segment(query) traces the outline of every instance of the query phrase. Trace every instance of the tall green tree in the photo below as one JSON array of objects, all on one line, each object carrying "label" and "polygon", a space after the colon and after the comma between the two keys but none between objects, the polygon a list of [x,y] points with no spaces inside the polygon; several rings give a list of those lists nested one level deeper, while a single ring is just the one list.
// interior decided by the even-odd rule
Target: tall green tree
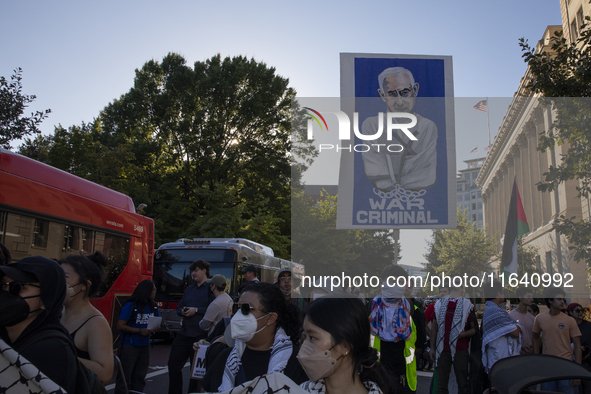
[{"label": "tall green tree", "polygon": [[[289,257],[290,212],[291,148],[294,136],[291,132],[292,109],[291,102],[296,95],[287,78],[277,75],[274,68],[245,57],[222,58],[218,55],[189,66],[181,55],[170,53],[160,62],[152,60],[136,71],[133,87],[118,99],[109,104],[92,123],[81,127],[57,128],[51,139],[43,138],[28,141],[23,151],[44,158],[52,164],[132,196],[136,202],[148,204],[145,214],[155,219],[156,242],[166,242],[185,236],[205,237],[218,236],[252,236],[257,241],[276,248],[280,257]],[[297,141],[305,152],[311,146],[305,141]],[[227,228],[222,228],[219,217],[225,217]],[[61,149],[65,149],[62,157],[54,157]]]},{"label": "tall green tree", "polygon": [[488,264],[495,255],[495,240],[488,237],[485,230],[480,228],[473,222],[469,220],[467,212],[458,208],[458,220],[456,229],[434,230],[429,250],[424,256],[428,262],[423,264],[425,271],[433,275],[445,274],[447,276],[479,276],[491,270]]},{"label": "tall green tree", "polygon": [[38,127],[51,111],[50,109],[43,111],[37,111],[28,116],[24,116],[24,113],[29,104],[36,99],[36,95],[26,95],[22,94],[22,70],[19,66],[14,72],[9,82],[4,76],[0,76],[0,146],[10,150],[10,143],[33,134],[40,134],[41,132]]},{"label": "tall green tree", "polygon": [[[323,193],[319,201],[314,202],[300,190],[295,190],[292,199],[292,256],[294,261],[303,263],[306,267],[306,275],[313,276],[335,275],[340,277],[344,274],[351,277],[364,275],[373,276],[380,276],[385,267],[395,263],[394,249],[394,241],[390,231],[361,230],[336,230],[337,204],[337,196],[333,196]],[[398,260],[402,257],[399,252]]]},{"label": "tall green tree", "polygon": [[[543,152],[554,149],[555,145],[562,145],[569,148],[556,165],[551,165],[548,171],[543,174],[544,178],[538,185],[540,191],[554,191],[559,184],[572,180],[578,180],[577,190],[579,197],[589,198],[591,193],[591,108],[591,32],[588,23],[590,17],[586,17],[586,22],[580,29],[580,34],[574,43],[568,43],[560,31],[552,39],[551,51],[538,51],[522,38],[520,42],[524,60],[528,65],[531,77],[527,86],[532,92],[544,96],[540,101],[541,105],[552,108],[556,116],[551,129],[540,136],[538,149]],[[574,257],[577,261],[584,260],[591,264],[591,221],[562,216],[552,224],[558,231],[568,237]]]}]

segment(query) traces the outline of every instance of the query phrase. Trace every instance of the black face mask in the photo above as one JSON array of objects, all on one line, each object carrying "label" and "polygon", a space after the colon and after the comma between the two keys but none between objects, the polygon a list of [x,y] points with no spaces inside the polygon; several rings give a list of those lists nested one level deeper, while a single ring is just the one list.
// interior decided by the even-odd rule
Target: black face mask
[{"label": "black face mask", "polygon": [[0,291],[0,327],[11,327],[25,320],[29,314],[41,310],[30,311],[29,305],[26,301],[26,299],[31,298],[40,297],[40,295],[26,297],[22,297],[18,295],[12,295],[7,291]]}]

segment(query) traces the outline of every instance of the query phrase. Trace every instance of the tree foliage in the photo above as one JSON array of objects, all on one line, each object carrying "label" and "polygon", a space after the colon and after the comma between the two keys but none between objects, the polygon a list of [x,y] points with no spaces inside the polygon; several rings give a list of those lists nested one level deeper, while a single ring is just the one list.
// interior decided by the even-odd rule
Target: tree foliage
[{"label": "tree foliage", "polygon": [[[292,142],[291,127],[291,102],[296,92],[288,86],[288,80],[276,74],[274,68],[244,57],[222,58],[218,55],[189,67],[182,56],[172,53],[159,62],[152,59],[136,72],[133,88],[107,106],[92,123],[65,129],[59,126],[53,136],[27,140],[22,149],[23,153],[132,196],[136,203],[147,203],[145,213],[155,220],[156,242],[166,242],[182,237],[245,236],[274,248],[280,257],[289,257],[291,159],[289,154]],[[305,153],[310,144],[302,143],[302,149]]]},{"label": "tree foliage", "polygon": [[[539,93],[545,97],[540,100],[542,105],[552,108],[556,116],[551,129],[540,136],[538,149],[543,152],[560,144],[568,148],[567,153],[562,155],[560,162],[550,166],[549,171],[543,174],[544,178],[538,185],[540,191],[554,191],[559,184],[572,180],[578,181],[577,190],[580,197],[590,198],[591,194],[591,114],[591,42],[591,31],[587,24],[590,19],[586,17],[586,23],[580,29],[580,34],[575,43],[568,43],[562,33],[558,31],[552,39],[551,51],[542,52],[530,47],[525,39],[520,40],[524,60],[528,63],[531,77],[527,87],[534,93]],[[577,261],[582,260],[591,261],[591,247],[588,242],[591,237],[591,223],[589,219],[577,221],[575,217],[569,218],[562,216],[554,222],[554,227],[561,233],[566,235],[572,244],[571,248]]]},{"label": "tree foliage", "polygon": [[522,237],[518,238],[517,248],[518,270],[517,274],[520,279],[525,274],[527,274],[529,278],[534,273],[542,274],[543,273],[536,265],[536,259],[538,256],[538,249],[532,245],[524,246],[523,243]]},{"label": "tree foliage", "polygon": [[428,251],[424,256],[427,262],[423,264],[425,270],[431,276],[444,274],[448,276],[479,276],[491,270],[488,264],[495,255],[495,248],[494,239],[488,237],[485,230],[480,228],[473,222],[469,220],[467,212],[458,208],[458,221],[456,229],[434,230]]},{"label": "tree foliage", "polygon": [[[295,189],[292,198],[292,256],[294,261],[306,264],[306,275],[312,276],[321,275],[351,276],[374,275],[380,276],[386,266],[395,263],[395,249],[391,231],[359,230],[336,230],[337,196],[333,196],[323,193],[319,201],[314,202],[300,190]],[[402,257],[399,252],[398,261]]]},{"label": "tree foliage", "polygon": [[22,68],[16,68],[9,82],[4,76],[0,76],[0,146],[9,149],[11,142],[33,134],[40,134],[38,127],[51,111],[50,109],[43,111],[36,111],[27,117],[23,115],[28,105],[36,99],[36,95],[22,95]]}]

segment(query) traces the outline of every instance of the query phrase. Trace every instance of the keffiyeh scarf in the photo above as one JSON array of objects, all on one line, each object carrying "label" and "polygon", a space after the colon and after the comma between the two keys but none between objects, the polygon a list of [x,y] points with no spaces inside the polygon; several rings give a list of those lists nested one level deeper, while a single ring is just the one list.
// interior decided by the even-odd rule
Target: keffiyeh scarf
[{"label": "keffiyeh scarf", "polygon": [[453,361],[455,354],[457,341],[460,333],[463,331],[473,306],[473,304],[468,300],[462,297],[456,299],[452,299],[445,297],[438,301],[435,305],[435,314],[438,326],[438,329],[436,341],[436,350],[435,365],[437,365],[437,361],[444,347],[445,321],[449,301],[456,301],[456,305],[449,335],[449,342],[451,355]]},{"label": "keffiyeh scarf", "polygon": [[[506,310],[495,303],[491,301],[487,301],[485,305],[485,311],[483,317],[483,330],[482,353],[482,358],[484,367],[488,371],[492,366],[487,365],[488,360],[486,351],[489,343],[501,337],[509,334],[514,331],[517,325],[523,329],[520,323],[511,317]],[[507,335],[507,349],[510,355],[518,355],[520,351],[522,343],[522,335],[520,334],[518,338],[513,338]]]},{"label": "keffiyeh scarf", "polygon": [[[285,369],[293,351],[293,345],[290,339],[282,328],[278,328],[275,334],[274,342],[271,349],[271,353],[267,373],[281,372]],[[222,379],[222,383],[218,389],[219,393],[234,388],[236,376],[241,366],[241,359],[247,344],[237,339],[234,346],[227,359]]]},{"label": "keffiyeh scarf", "polygon": [[[313,394],[326,394],[326,388],[324,379],[320,379],[316,381],[308,381],[301,384],[300,387],[308,393]],[[382,394],[382,392],[378,385],[372,381],[363,381],[362,383],[367,390],[368,390],[368,394]]]},{"label": "keffiyeh scarf", "polygon": [[0,392],[8,394],[66,394],[65,390],[51,380],[36,367],[18,353],[2,340],[0,340]]},{"label": "keffiyeh scarf", "polygon": [[[373,300],[372,311],[370,317],[370,323],[372,332],[383,340],[392,341],[392,336],[394,343],[410,338],[412,333],[411,328],[410,305],[409,301],[404,298],[393,300],[388,299],[387,303],[382,297],[377,297]],[[397,308],[399,311],[394,311],[391,322],[386,322],[386,312],[387,308]],[[388,335],[386,336],[386,331]]]}]

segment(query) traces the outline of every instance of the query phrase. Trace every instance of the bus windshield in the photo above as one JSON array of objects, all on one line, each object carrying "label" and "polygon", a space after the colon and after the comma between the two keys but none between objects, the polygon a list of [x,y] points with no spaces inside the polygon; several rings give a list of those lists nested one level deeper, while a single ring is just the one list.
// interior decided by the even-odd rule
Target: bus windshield
[{"label": "bus windshield", "polygon": [[[178,263],[156,263],[154,267],[154,280],[157,290],[156,301],[180,301],[186,288],[192,283],[192,278],[189,269],[191,263],[187,262],[180,262]],[[233,275],[234,263],[212,263],[210,267],[210,275],[222,274],[226,279],[228,284],[226,292],[230,292]]]},{"label": "bus windshield", "polygon": [[185,290],[192,282],[192,277],[189,268],[193,261],[201,259],[210,263],[210,275],[222,274],[227,279],[228,283],[227,291],[229,292],[233,290],[231,286],[234,275],[234,262],[236,258],[236,251],[229,249],[224,250],[216,249],[168,249],[164,250],[159,250],[156,254],[153,279],[157,288],[156,301],[180,301]]},{"label": "bus windshield", "polygon": [[189,249],[166,249],[157,251],[155,258],[156,263],[171,262],[185,262],[190,263],[200,259],[211,263],[214,262],[234,262],[236,257],[236,251],[229,249],[196,249],[193,248]]}]

